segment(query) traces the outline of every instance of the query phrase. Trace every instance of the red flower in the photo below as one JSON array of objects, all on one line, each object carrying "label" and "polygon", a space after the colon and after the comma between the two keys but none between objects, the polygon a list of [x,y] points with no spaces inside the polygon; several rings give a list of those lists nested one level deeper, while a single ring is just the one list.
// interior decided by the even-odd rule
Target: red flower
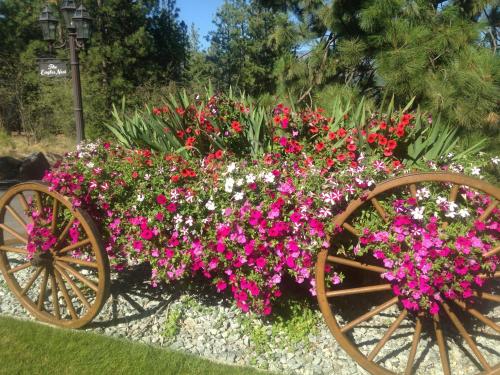
[{"label": "red flower", "polygon": [[326,161],[328,167],[332,167],[335,163],[335,161],[333,159],[329,158],[327,158]]},{"label": "red flower", "polygon": [[137,171],[133,171],[132,174],[132,178],[135,179],[137,178],[139,174],[138,173]]},{"label": "red flower", "polygon": [[242,130],[241,124],[237,121],[233,121],[231,124],[232,129],[237,133],[240,133]]},{"label": "red flower", "polygon": [[348,144],[347,148],[348,150],[353,152],[354,151],[357,149],[356,145],[353,143],[349,143],[351,144]]},{"label": "red flower", "polygon": [[164,205],[167,201],[166,197],[162,194],[159,194],[156,199],[157,203],[161,205]]},{"label": "red flower", "polygon": [[319,129],[315,126],[310,126],[312,127],[308,130],[312,133],[315,134],[319,132]]},{"label": "red flower", "polygon": [[171,213],[175,212],[177,208],[176,204],[174,203],[170,203],[167,207],[167,211],[169,211]]},{"label": "red flower", "polygon": [[343,161],[347,158],[346,157],[344,154],[341,154],[337,155],[337,160],[342,161]]},{"label": "red flower", "polygon": [[387,149],[392,150],[394,150],[397,146],[397,142],[394,140],[389,140],[387,144]]},{"label": "red flower", "polygon": [[162,113],[160,108],[155,108],[157,107],[153,108],[152,113],[155,115],[161,115],[161,113]]},{"label": "red flower", "polygon": [[394,169],[396,169],[400,167],[401,166],[401,162],[398,160],[394,160],[392,163]]},{"label": "red flower", "polygon": [[377,140],[378,136],[378,134],[374,133],[370,134],[369,133],[367,140],[369,144],[373,143]]},{"label": "red flower", "polygon": [[179,181],[180,177],[179,175],[174,175],[171,177],[171,181],[175,183]]},{"label": "red flower", "polygon": [[180,116],[184,115],[185,111],[184,109],[180,108],[176,108],[176,110],[177,114],[182,115]]},{"label": "red flower", "polygon": [[393,153],[392,152],[389,148],[385,148],[384,151],[384,156],[389,157],[390,155],[391,157]]},{"label": "red flower", "polygon": [[192,148],[194,143],[195,143],[196,139],[195,137],[188,137],[185,143],[185,145],[187,149],[191,149]]},{"label": "red flower", "polygon": [[405,133],[403,128],[398,127],[398,128],[395,133],[398,137],[403,137]]},{"label": "red flower", "polygon": [[385,146],[386,145],[388,141],[387,138],[383,137],[384,136],[379,136],[379,137],[378,141],[379,145]]},{"label": "red flower", "polygon": [[337,134],[340,138],[344,137],[347,133],[345,129],[344,128],[340,128],[337,133]]},{"label": "red flower", "polygon": [[383,120],[380,124],[379,128],[383,130],[387,129],[387,125]]},{"label": "red flower", "polygon": [[221,159],[223,156],[223,151],[221,150],[217,150],[214,154],[216,159]]},{"label": "red flower", "polygon": [[336,133],[334,132],[329,132],[328,137],[330,140],[334,140],[336,137]]},{"label": "red flower", "polygon": [[320,142],[316,144],[315,147],[316,151],[319,152],[323,150],[324,148],[325,147],[323,142]]}]

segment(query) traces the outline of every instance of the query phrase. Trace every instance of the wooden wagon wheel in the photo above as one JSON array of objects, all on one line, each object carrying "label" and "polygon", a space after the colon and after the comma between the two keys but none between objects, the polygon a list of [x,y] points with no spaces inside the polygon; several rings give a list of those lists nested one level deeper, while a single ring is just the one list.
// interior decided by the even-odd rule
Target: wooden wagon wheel
[{"label": "wooden wagon wheel", "polygon": [[[351,202],[345,211],[335,218],[335,224],[343,228],[342,235],[331,239],[330,248],[321,252],[316,263],[316,287],[318,301],[324,318],[332,334],[343,349],[364,368],[374,374],[412,373],[418,365],[417,351],[421,348],[423,334],[428,332],[432,340],[427,343],[437,342],[437,348],[443,373],[464,373],[464,368],[451,368],[447,350],[447,339],[462,342],[471,351],[463,355],[470,358],[474,368],[481,374],[500,374],[498,346],[500,329],[494,309],[500,301],[498,286],[499,268],[490,275],[481,275],[492,291],[488,293],[480,291],[475,292],[474,305],[455,299],[443,299],[438,314],[407,311],[401,303],[400,297],[393,293],[391,283],[381,278],[381,274],[388,271],[384,264],[369,253],[360,257],[344,255],[342,250],[360,243],[360,229],[354,224],[362,215],[376,214],[388,229],[394,214],[387,201],[395,198],[414,197],[418,201],[417,196],[422,186],[433,186],[441,191],[449,202],[464,200],[464,191],[474,191],[485,197],[484,206],[479,211],[480,215],[469,219],[485,222],[493,216],[498,222],[500,215],[500,189],[483,181],[457,174],[436,172],[411,174],[389,180],[380,184],[365,197]],[[403,321],[407,329],[406,336],[399,333],[397,340],[404,336],[407,342],[398,349],[407,354],[407,360],[402,360],[396,367],[377,362],[377,357],[391,358],[391,354],[381,355],[385,344],[403,329]],[[356,338],[354,330],[367,325],[374,317],[388,325],[382,335],[366,345],[367,333]],[[350,305],[351,301],[360,304],[366,303],[368,308],[362,315],[352,314],[344,320],[335,304]],[[338,285],[326,282],[333,268],[359,272],[356,276]],[[489,251],[482,255],[482,263],[494,259],[497,264],[500,251],[499,234]],[[479,344],[477,339],[487,336],[497,343],[491,346]],[[395,311],[393,318],[387,319],[388,311]],[[484,335],[479,337],[477,325]],[[442,222],[442,228],[446,228],[447,222]],[[379,298],[375,305],[373,298]]]},{"label": "wooden wagon wheel", "polygon": [[0,268],[8,286],[21,303],[36,319],[55,325],[70,328],[79,328],[91,321],[100,311],[109,294],[110,280],[109,262],[94,222],[84,210],[73,208],[69,199],[56,192],[50,191],[47,185],[36,182],[20,183],[8,190],[0,199]]}]

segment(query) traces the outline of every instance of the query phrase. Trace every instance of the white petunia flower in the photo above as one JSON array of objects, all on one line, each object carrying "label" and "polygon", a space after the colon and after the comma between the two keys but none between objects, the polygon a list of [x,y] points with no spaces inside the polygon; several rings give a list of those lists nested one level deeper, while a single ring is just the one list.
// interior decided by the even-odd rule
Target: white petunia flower
[{"label": "white petunia flower", "polygon": [[228,165],[227,170],[228,173],[232,173],[233,172],[237,169],[236,164],[237,163],[232,162],[232,163]]},{"label": "white petunia flower", "polygon": [[237,180],[236,181],[236,186],[240,187],[241,186],[244,184],[244,180],[241,178]]},{"label": "white petunia flower", "polygon": [[424,187],[424,188],[417,190],[416,197],[417,195],[417,199],[429,198],[430,196],[430,192],[428,188]]},{"label": "white petunia flower", "polygon": [[94,163],[92,162],[90,162],[86,164],[87,168],[92,169],[94,167]]},{"label": "white petunia flower", "polygon": [[150,180],[151,176],[150,174],[145,174],[144,178],[146,181]]},{"label": "white petunia flower", "polygon": [[438,196],[436,200],[436,204],[440,205],[446,202],[447,202],[447,198],[441,197],[443,196]]},{"label": "white petunia flower", "polygon": [[416,207],[415,209],[411,211],[412,216],[415,220],[419,220],[423,219],[424,216],[423,215],[425,208],[426,207]]},{"label": "white petunia flower", "polygon": [[492,158],[491,161],[493,164],[498,165],[500,162],[500,157],[496,156],[497,157]]},{"label": "white petunia flower", "polygon": [[248,174],[245,178],[247,183],[250,184],[255,182],[256,178],[257,177],[253,174],[252,173]]},{"label": "white petunia flower", "polygon": [[179,224],[180,223],[184,220],[183,219],[182,215],[178,214],[177,213],[174,217],[174,219],[175,223]]},{"label": "white petunia flower", "polygon": [[458,205],[454,202],[448,202],[448,210],[453,212],[454,211],[458,208]]},{"label": "white petunia flower", "polygon": [[267,173],[266,173],[264,177],[264,181],[268,183],[274,183],[275,179],[275,177],[273,173],[269,172]]},{"label": "white petunia flower", "polygon": [[480,175],[480,168],[476,167],[473,167],[471,171],[471,174],[474,175]]},{"label": "white petunia flower", "polygon": [[462,218],[469,217],[470,215],[470,214],[466,208],[463,208],[458,211],[458,215],[462,217]]},{"label": "white petunia flower", "polygon": [[225,185],[224,190],[229,193],[231,193],[233,190],[235,180],[231,177],[230,177],[225,180]]},{"label": "white petunia flower", "polygon": [[238,192],[233,196],[235,197],[233,197],[235,201],[237,201],[242,200],[244,196],[243,192]]},{"label": "white petunia flower", "polygon": [[143,194],[138,194],[137,197],[137,201],[140,202],[144,201],[145,198]]},{"label": "white petunia flower", "polygon": [[206,208],[210,211],[214,211],[216,207],[214,202],[211,200],[209,200],[205,205]]}]

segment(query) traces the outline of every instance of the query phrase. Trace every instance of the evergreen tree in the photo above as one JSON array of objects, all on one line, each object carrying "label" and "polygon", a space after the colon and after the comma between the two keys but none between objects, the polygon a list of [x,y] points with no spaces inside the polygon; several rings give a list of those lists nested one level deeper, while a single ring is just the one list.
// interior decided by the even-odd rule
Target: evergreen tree
[{"label": "evergreen tree", "polygon": [[255,1],[245,0],[226,0],[217,13],[214,22],[217,28],[210,36],[211,44],[208,53],[208,58],[215,66],[214,77],[219,87],[227,90],[228,86],[236,87],[252,95],[274,92],[276,87],[273,72],[275,63],[279,57],[291,48],[287,41],[273,39],[268,36],[274,33],[277,24],[284,22],[280,15],[271,9],[263,7]]},{"label": "evergreen tree", "polygon": [[293,12],[297,20],[294,26],[296,39],[303,50],[290,55],[283,56],[277,65],[280,88],[294,93],[301,100],[330,93],[341,85],[351,88],[351,93],[356,92],[369,95],[378,100],[384,96],[394,95],[401,105],[416,96],[415,102],[436,113],[441,112],[445,120],[463,127],[498,126],[498,57],[496,52],[498,17],[498,5],[497,1],[479,0],[432,1],[418,0],[339,0],[331,2],[313,0],[300,1],[261,0],[261,4],[285,12]]}]

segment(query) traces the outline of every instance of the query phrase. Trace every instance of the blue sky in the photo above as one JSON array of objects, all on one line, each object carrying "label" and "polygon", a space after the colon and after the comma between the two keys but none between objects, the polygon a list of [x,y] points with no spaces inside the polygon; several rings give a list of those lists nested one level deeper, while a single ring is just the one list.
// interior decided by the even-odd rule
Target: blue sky
[{"label": "blue sky", "polygon": [[224,0],[177,0],[176,4],[180,11],[180,19],[184,21],[190,29],[191,24],[194,23],[200,34],[200,43],[203,49],[208,48],[208,43],[204,38],[208,33],[210,31],[214,30],[213,20],[217,9],[222,4]]}]

